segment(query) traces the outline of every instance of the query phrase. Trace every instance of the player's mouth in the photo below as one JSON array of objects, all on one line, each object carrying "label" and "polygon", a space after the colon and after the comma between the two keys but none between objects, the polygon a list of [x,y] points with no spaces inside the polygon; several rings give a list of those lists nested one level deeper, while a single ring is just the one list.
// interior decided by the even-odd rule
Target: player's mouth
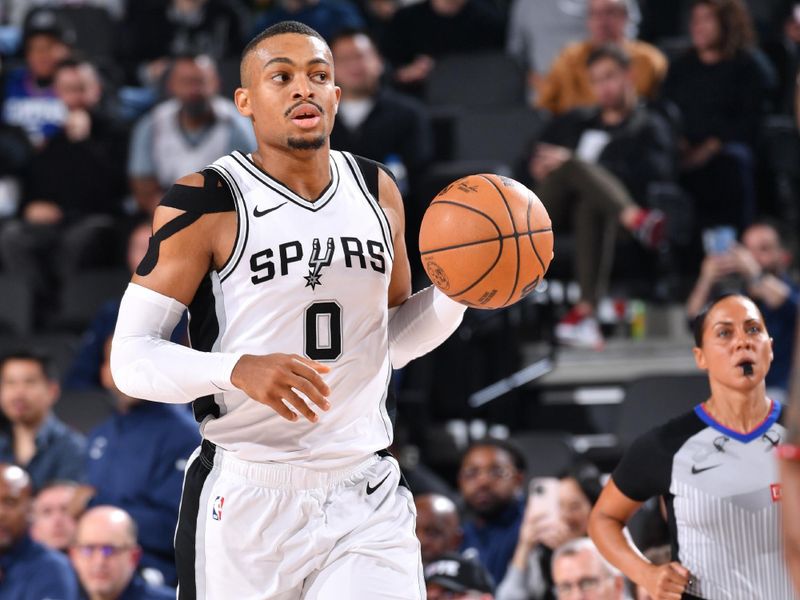
[{"label": "player's mouth", "polygon": [[290,111],[289,116],[290,120],[297,126],[303,129],[311,129],[317,126],[321,119],[321,111],[314,105],[304,103]]},{"label": "player's mouth", "polygon": [[739,360],[736,364],[736,368],[741,370],[742,374],[746,376],[752,375],[755,363],[753,360],[746,358]]}]

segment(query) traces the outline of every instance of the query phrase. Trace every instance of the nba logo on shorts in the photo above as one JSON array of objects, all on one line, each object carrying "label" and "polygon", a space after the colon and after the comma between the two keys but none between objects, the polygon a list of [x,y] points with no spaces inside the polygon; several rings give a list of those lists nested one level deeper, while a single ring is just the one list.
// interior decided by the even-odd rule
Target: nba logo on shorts
[{"label": "nba logo on shorts", "polygon": [[780,483],[770,484],[771,497],[773,502],[778,502],[782,500],[782,488]]},{"label": "nba logo on shorts", "polygon": [[214,501],[212,508],[212,519],[215,520],[220,521],[222,517],[222,509],[224,502],[224,497],[220,496],[217,496]]}]

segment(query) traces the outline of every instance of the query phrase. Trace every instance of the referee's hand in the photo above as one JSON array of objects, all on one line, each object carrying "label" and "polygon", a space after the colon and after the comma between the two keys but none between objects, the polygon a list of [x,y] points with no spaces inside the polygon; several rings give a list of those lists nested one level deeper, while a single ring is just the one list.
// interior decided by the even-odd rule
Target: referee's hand
[{"label": "referee's hand", "polygon": [[670,563],[658,566],[653,566],[647,580],[646,588],[653,600],[680,600],[688,584],[691,574],[684,566],[677,562],[670,562]]},{"label": "referee's hand", "polygon": [[262,356],[244,355],[238,361],[231,374],[231,383],[243,391],[251,398],[274,409],[276,413],[290,421],[298,421],[298,413],[312,422],[317,422],[319,417],[306,400],[297,393],[299,392],[324,412],[331,408],[326,396],[330,395],[330,390],[319,374],[331,371],[328,366],[301,356],[276,353]]}]

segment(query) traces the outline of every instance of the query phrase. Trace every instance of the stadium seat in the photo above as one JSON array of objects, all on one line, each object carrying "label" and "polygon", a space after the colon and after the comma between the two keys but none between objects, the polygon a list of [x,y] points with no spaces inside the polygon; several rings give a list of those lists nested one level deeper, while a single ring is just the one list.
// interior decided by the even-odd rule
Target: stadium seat
[{"label": "stadium seat", "polygon": [[438,60],[427,82],[424,95],[426,103],[433,106],[442,105],[449,105],[473,108],[520,106],[525,105],[525,72],[515,60],[501,52],[486,52],[482,53],[461,54],[444,57]]},{"label": "stadium seat", "polygon": [[532,432],[520,432],[513,434],[509,441],[520,449],[525,457],[527,465],[526,477],[558,476],[576,461],[577,454],[571,444],[569,434],[565,433],[549,431],[534,431]]},{"label": "stadium seat", "polygon": [[33,323],[33,292],[25,282],[6,274],[0,274],[0,334],[11,334],[21,336],[30,334]]},{"label": "stadium seat", "polygon": [[120,299],[130,278],[130,274],[126,270],[116,269],[99,269],[80,272],[71,278],[65,283],[61,293],[60,310],[51,323],[51,329],[65,331],[82,332],[92,320],[101,306],[107,301]]},{"label": "stadium seat", "polygon": [[705,401],[710,393],[707,374],[701,372],[691,374],[642,377],[633,381],[627,386],[624,400],[620,408],[618,425],[616,433],[619,445],[623,450],[629,446],[631,442],[643,433],[665,422],[690,410],[699,403]]},{"label": "stadium seat", "polygon": [[65,391],[54,407],[54,411],[59,418],[72,427],[85,434],[110,416],[113,411],[113,398],[105,389],[83,391]]},{"label": "stadium seat", "polygon": [[532,141],[541,131],[545,121],[541,113],[524,106],[513,108],[465,112],[457,117],[455,125],[453,157],[457,160],[483,160],[490,159],[500,161],[513,166],[518,164],[524,157]]}]

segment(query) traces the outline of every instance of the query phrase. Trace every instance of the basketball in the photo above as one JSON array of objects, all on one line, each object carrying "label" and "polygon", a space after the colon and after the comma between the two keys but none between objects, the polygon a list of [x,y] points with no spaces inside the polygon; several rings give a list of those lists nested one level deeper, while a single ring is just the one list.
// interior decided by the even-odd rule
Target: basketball
[{"label": "basketball", "polygon": [[452,299],[474,308],[491,309],[512,305],[534,290],[545,274],[553,256],[553,236],[550,218],[542,203],[531,190],[511,178],[490,174],[478,174],[462,178],[445,187],[432,201],[426,211],[420,228],[419,247],[424,268],[433,283]]}]

